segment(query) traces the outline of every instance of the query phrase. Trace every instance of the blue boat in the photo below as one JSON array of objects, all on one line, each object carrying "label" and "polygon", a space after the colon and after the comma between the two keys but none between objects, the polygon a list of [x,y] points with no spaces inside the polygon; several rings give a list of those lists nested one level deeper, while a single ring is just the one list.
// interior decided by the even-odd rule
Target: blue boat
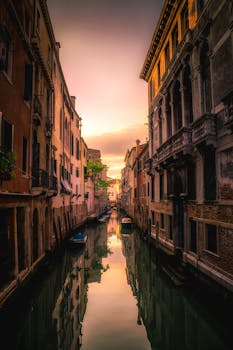
[{"label": "blue boat", "polygon": [[73,245],[81,245],[86,243],[87,239],[87,235],[83,233],[79,232],[80,233],[76,233],[71,236],[71,238],[69,238],[69,242]]}]

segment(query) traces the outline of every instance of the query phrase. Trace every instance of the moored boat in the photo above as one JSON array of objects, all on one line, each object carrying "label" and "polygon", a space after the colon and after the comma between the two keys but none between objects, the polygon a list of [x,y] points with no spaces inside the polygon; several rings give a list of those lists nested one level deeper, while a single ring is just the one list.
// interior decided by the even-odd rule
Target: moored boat
[{"label": "moored boat", "polygon": [[71,243],[73,245],[82,245],[86,243],[87,239],[87,235],[83,233],[79,232],[80,233],[76,233],[72,235],[69,239],[69,243]]},{"label": "moored boat", "polygon": [[131,233],[132,231],[132,229],[133,223],[131,218],[125,217],[126,218],[122,218],[121,223],[121,233],[124,234]]}]

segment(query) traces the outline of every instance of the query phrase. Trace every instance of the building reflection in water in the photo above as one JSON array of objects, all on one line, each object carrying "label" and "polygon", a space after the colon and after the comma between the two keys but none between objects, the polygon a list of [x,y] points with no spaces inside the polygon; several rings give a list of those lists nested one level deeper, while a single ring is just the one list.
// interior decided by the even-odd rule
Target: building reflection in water
[{"label": "building reflection in water", "polygon": [[85,313],[87,301],[87,286],[85,282],[85,276],[86,272],[85,263],[85,253],[83,252],[79,256],[74,258],[71,271],[68,273],[60,293],[57,299],[53,314],[53,318],[55,321],[57,331],[58,349],[79,349],[82,343],[82,321]]},{"label": "building reflection in water", "polygon": [[148,246],[142,241],[138,235],[135,234],[122,237],[122,245],[123,253],[126,257],[127,269],[127,279],[137,300],[138,310],[138,324],[143,323],[146,328],[148,338],[151,344],[152,349],[164,349],[207,350],[205,349],[217,350],[230,349],[229,344],[224,344],[225,340],[223,332],[223,326],[220,321],[211,319],[205,310],[205,306],[201,305],[183,290],[174,286],[159,270],[156,260],[151,257]]},{"label": "building reflection in water", "polygon": [[147,349],[151,348],[155,350],[228,350],[233,348],[223,343],[230,343],[230,325],[215,316],[211,319],[207,312],[207,308],[183,288],[176,288],[164,274],[161,270],[161,264],[157,262],[155,251],[142,241],[136,231],[127,235],[121,235],[117,213],[112,213],[109,222],[84,229],[88,236],[86,247],[82,250],[68,250],[56,260],[54,266],[47,271],[45,276],[40,279],[35,283],[33,296],[20,305],[5,317],[1,327],[1,341],[8,344],[8,349],[38,350],[43,349],[76,350],[81,349],[101,349],[109,348],[109,343],[112,349]]}]

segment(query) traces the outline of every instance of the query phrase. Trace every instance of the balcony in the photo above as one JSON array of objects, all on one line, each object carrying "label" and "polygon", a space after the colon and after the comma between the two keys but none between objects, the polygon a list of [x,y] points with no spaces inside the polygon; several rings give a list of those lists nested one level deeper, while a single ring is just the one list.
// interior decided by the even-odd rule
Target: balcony
[{"label": "balcony", "polygon": [[32,190],[34,195],[40,194],[47,191],[47,190],[49,186],[49,179],[48,174],[45,170],[39,169],[34,169],[32,172]]},{"label": "balcony", "polygon": [[215,115],[211,114],[204,114],[202,117],[193,122],[192,126],[193,126],[192,140],[194,145],[196,146],[207,145],[215,145],[216,139],[216,119]]},{"label": "balcony", "polygon": [[190,153],[192,149],[192,144],[191,129],[186,127],[183,127],[183,128],[170,138],[158,148],[157,153],[157,167],[163,163],[164,163],[170,158],[177,158],[180,154],[183,155]]}]

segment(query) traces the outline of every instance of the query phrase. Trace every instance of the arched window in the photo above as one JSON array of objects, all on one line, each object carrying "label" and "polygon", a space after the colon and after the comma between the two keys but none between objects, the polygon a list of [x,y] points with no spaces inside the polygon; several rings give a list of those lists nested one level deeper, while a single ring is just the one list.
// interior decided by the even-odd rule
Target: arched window
[{"label": "arched window", "polygon": [[163,142],[162,132],[163,130],[162,115],[162,109],[160,105],[158,113],[158,117],[159,133],[159,146],[161,146]]},{"label": "arched window", "polygon": [[180,82],[177,80],[174,87],[173,94],[173,100],[174,118],[174,122],[175,132],[182,128],[182,110],[181,97],[180,86]]},{"label": "arched window", "polygon": [[167,129],[167,138],[171,137],[172,135],[172,130],[171,113],[171,102],[170,93],[168,93],[166,97],[166,113]]},{"label": "arched window", "polygon": [[207,42],[202,46],[200,54],[201,74],[201,90],[202,94],[201,98],[202,104],[202,112],[205,113],[211,112],[212,104],[211,83],[210,58],[209,60],[209,47]]},{"label": "arched window", "polygon": [[192,85],[190,76],[191,74],[190,66],[188,65],[187,65],[184,70],[183,72],[183,76],[184,96],[184,105],[185,115],[186,125],[188,125],[192,123],[193,121],[193,108],[192,89]]}]

